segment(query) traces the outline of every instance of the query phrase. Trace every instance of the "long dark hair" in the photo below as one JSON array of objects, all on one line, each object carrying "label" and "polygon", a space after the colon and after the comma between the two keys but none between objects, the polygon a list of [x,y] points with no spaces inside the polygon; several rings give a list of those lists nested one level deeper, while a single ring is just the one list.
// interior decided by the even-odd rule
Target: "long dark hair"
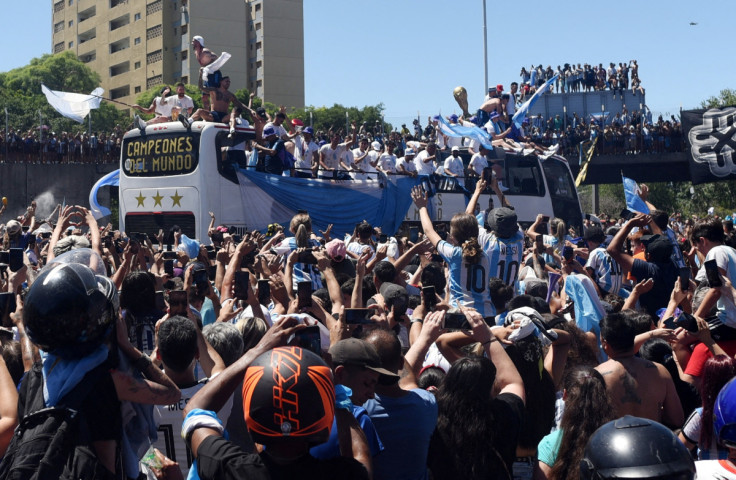
[{"label": "long dark hair", "polygon": [[445,377],[437,393],[438,419],[435,434],[439,436],[442,442],[458,478],[487,478],[490,472],[501,472],[507,469],[501,457],[493,447],[497,435],[503,435],[504,432],[497,432],[492,409],[491,396],[497,369],[487,357],[463,357],[454,363]]},{"label": "long dark hair", "polygon": [[601,426],[614,418],[613,407],[606,391],[605,382],[601,374],[591,366],[578,366],[568,371],[563,380],[564,388],[566,392],[565,408],[562,418],[560,427],[563,432],[555,464],[553,465],[549,478],[555,480],[563,480],[580,478],[580,461],[583,456],[585,447],[591,435]]},{"label": "long dark hair", "polygon": [[706,450],[710,448],[713,437],[713,423],[712,421],[714,404],[717,396],[723,386],[736,375],[736,359],[725,355],[717,355],[707,360],[704,365],[701,390],[702,408],[702,427],[699,442],[699,446],[701,450]]},{"label": "long dark hair", "polygon": [[478,242],[478,238],[479,232],[477,220],[471,214],[460,213],[453,216],[450,223],[451,231],[452,235],[462,249],[463,261],[467,264],[476,264],[480,261],[482,254],[482,250]]}]

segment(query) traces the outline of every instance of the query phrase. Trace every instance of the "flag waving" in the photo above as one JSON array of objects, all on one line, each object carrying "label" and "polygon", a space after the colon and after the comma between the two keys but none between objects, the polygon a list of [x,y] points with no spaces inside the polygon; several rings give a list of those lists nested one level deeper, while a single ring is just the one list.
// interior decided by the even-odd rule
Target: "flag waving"
[{"label": "flag waving", "polygon": [[51,90],[42,84],[42,91],[46,97],[50,105],[61,115],[76,121],[80,123],[84,123],[84,118],[89,114],[90,110],[99,108],[100,103],[102,99],[101,96],[104,92],[104,88],[98,87],[89,95]]},{"label": "flag waving", "polygon": [[550,89],[559,76],[559,74],[553,77],[549,80],[536,91],[533,96],[518,109],[512,118],[512,122],[516,125],[517,128],[521,128],[523,121],[527,114],[527,113],[540,97]]},{"label": "flag waving", "polygon": [[622,175],[623,184],[626,203],[628,210],[639,213],[648,214],[650,213],[650,209],[644,201],[639,195],[640,191],[637,182]]},{"label": "flag waving", "polygon": [[444,135],[457,138],[468,137],[484,146],[484,148],[491,150],[493,149],[490,136],[486,131],[474,125],[469,127],[457,124],[448,124],[444,118],[440,115],[438,119],[440,130]]}]

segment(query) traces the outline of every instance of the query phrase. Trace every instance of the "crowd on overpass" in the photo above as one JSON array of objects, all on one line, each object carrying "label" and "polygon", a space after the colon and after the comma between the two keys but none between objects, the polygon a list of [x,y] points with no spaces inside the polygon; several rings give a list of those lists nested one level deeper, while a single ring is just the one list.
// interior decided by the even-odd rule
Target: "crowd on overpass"
[{"label": "crowd on overpass", "polygon": [[544,69],[541,63],[536,68],[533,64],[528,70],[522,66],[520,74],[522,87],[520,91],[522,96],[533,94],[536,90],[546,82],[557,76],[553,91],[559,93],[587,92],[609,90],[622,95],[625,90],[631,89],[632,94],[645,94],[639,76],[637,60],[632,60],[628,62],[610,62],[606,68],[602,62],[597,65],[566,63],[562,66],[558,65],[555,69],[550,64]]},{"label": "crowd on overpass", "polygon": [[5,131],[0,131],[0,163],[55,164],[84,164],[119,163],[121,142],[125,130],[118,124],[112,132],[88,132],[84,131],[70,132],[55,132],[50,130],[45,125],[39,132],[39,128],[35,127],[26,131],[9,126],[6,139]]}]

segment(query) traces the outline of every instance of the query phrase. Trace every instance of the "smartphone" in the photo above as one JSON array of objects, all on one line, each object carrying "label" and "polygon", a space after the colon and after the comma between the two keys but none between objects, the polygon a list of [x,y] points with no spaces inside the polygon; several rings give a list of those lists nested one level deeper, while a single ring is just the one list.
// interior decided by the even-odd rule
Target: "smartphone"
[{"label": "smartphone", "polygon": [[170,277],[174,277],[174,260],[164,260],[164,273]]},{"label": "smartphone", "polygon": [[210,265],[206,267],[207,276],[209,280],[214,282],[216,278],[216,272],[217,268],[213,265]]},{"label": "smartphone", "polygon": [[193,282],[196,286],[197,290],[200,292],[207,292],[209,285],[209,280],[207,276],[207,272],[206,269],[200,269],[192,271],[193,277]]},{"label": "smartphone", "polygon": [[9,253],[9,261],[8,261],[10,272],[16,272],[23,267],[23,248],[10,248]]},{"label": "smartphone", "polygon": [[51,236],[52,232],[42,232],[41,235],[41,237],[45,239],[49,239]]},{"label": "smartphone", "polygon": [[309,264],[317,264],[317,260],[311,250],[307,250],[307,251],[300,252],[298,255],[298,260],[296,260],[300,263]]},{"label": "smartphone", "polygon": [[542,217],[542,223],[548,223],[550,219],[550,217],[545,215],[543,216]]},{"label": "smartphone", "polygon": [[312,306],[312,284],[309,280],[304,282],[298,282],[297,287],[298,308],[308,307]]},{"label": "smartphone", "polygon": [[697,320],[692,315],[685,312],[682,312],[679,317],[675,320],[676,326],[681,327],[691,333],[697,333],[698,329]]},{"label": "smartphone", "polygon": [[177,256],[176,252],[169,250],[168,251],[164,251],[162,256],[164,260],[173,260],[177,258]]},{"label": "smartphone", "polygon": [[372,324],[371,318],[373,311],[367,308],[344,308],[345,316],[345,322],[348,324]]},{"label": "smartphone", "polygon": [[155,294],[155,304],[157,309],[161,311],[166,311],[166,306],[164,298],[164,292],[162,291],[156,291]]},{"label": "smartphone", "polygon": [[145,242],[147,238],[147,234],[141,232],[137,232],[136,234],[135,232],[135,237],[140,243],[144,243]]},{"label": "smartphone", "polygon": [[304,349],[311,351],[317,355],[321,355],[321,343],[320,330],[318,326],[314,325],[299,330],[294,333],[294,338],[290,344],[291,345],[298,346]]},{"label": "smartphone", "polygon": [[236,299],[242,300],[246,300],[248,297],[248,292],[250,287],[249,280],[249,272],[239,271],[235,272],[234,283],[234,295]]},{"label": "smartphone", "polygon": [[265,280],[261,279],[263,280],[258,280],[258,300],[261,305],[269,305],[271,300],[269,280]]},{"label": "smartphone", "polygon": [[627,221],[634,217],[634,213],[629,210],[625,208],[621,211],[620,216],[620,217]]},{"label": "smartphone", "polygon": [[538,234],[535,240],[537,248],[538,251],[541,252],[545,250],[545,247],[543,239],[543,235],[539,235]]},{"label": "smartphone", "polygon": [[135,255],[138,254],[140,248],[140,244],[137,240],[133,238],[129,238],[128,241],[129,246],[130,244],[130,252]]},{"label": "smartphone", "polygon": [[0,264],[7,265],[9,262],[9,251],[0,251]]},{"label": "smartphone", "polygon": [[688,291],[689,289],[690,269],[686,267],[679,268],[679,278],[681,291]]},{"label": "smartphone", "polygon": [[386,234],[380,234],[379,237],[379,243],[380,243],[384,244],[388,242],[388,235]]},{"label": "smartphone", "polygon": [[704,263],[706,276],[708,281],[709,287],[714,288],[720,287],[724,284],[721,279],[717,264],[715,259],[711,259]]},{"label": "smartphone", "polygon": [[677,328],[677,325],[674,317],[672,316],[663,321],[663,324],[664,328],[668,329],[673,330]]},{"label": "smartphone", "polygon": [[565,261],[569,261],[568,262],[572,260],[574,256],[574,251],[572,247],[568,246],[564,246],[562,252],[563,257]]},{"label": "smartphone", "polygon": [[0,293],[0,321],[4,322],[8,315],[16,310],[16,306],[15,293],[9,292]]},{"label": "smartphone", "polygon": [[409,232],[409,241],[412,243],[417,243],[418,239],[418,228],[416,227],[410,227]]},{"label": "smartphone", "polygon": [[234,244],[237,245],[242,241],[242,235],[237,234],[233,234],[232,237]]},{"label": "smartphone", "polygon": [[188,312],[188,296],[186,291],[180,290],[174,290],[169,292],[169,302],[169,314],[173,316],[174,315],[179,315],[186,316]]},{"label": "smartphone", "polygon": [[434,310],[437,302],[436,291],[434,286],[427,286],[422,288],[422,300],[425,306],[430,310]]},{"label": "smartphone", "polygon": [[207,252],[207,256],[209,260],[215,260],[216,258],[217,253],[215,249],[214,248],[210,249],[208,247]]},{"label": "smartphone", "polygon": [[472,329],[466,317],[463,313],[446,313],[445,315],[444,328],[452,330],[470,330]]}]

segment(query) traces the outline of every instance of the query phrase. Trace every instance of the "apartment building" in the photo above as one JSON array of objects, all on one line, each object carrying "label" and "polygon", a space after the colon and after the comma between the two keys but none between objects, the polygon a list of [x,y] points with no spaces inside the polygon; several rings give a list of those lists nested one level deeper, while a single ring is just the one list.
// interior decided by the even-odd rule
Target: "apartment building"
[{"label": "apartment building", "polygon": [[191,46],[191,37],[198,34],[205,39],[206,47],[217,53],[227,51],[233,56],[221,70],[231,78],[231,92],[246,87],[273,104],[297,107],[304,107],[304,67],[303,0],[53,0],[52,52],[72,51],[93,70],[99,73],[103,87],[110,98],[129,104],[134,103],[141,92],[160,84],[197,83],[199,66]]}]

